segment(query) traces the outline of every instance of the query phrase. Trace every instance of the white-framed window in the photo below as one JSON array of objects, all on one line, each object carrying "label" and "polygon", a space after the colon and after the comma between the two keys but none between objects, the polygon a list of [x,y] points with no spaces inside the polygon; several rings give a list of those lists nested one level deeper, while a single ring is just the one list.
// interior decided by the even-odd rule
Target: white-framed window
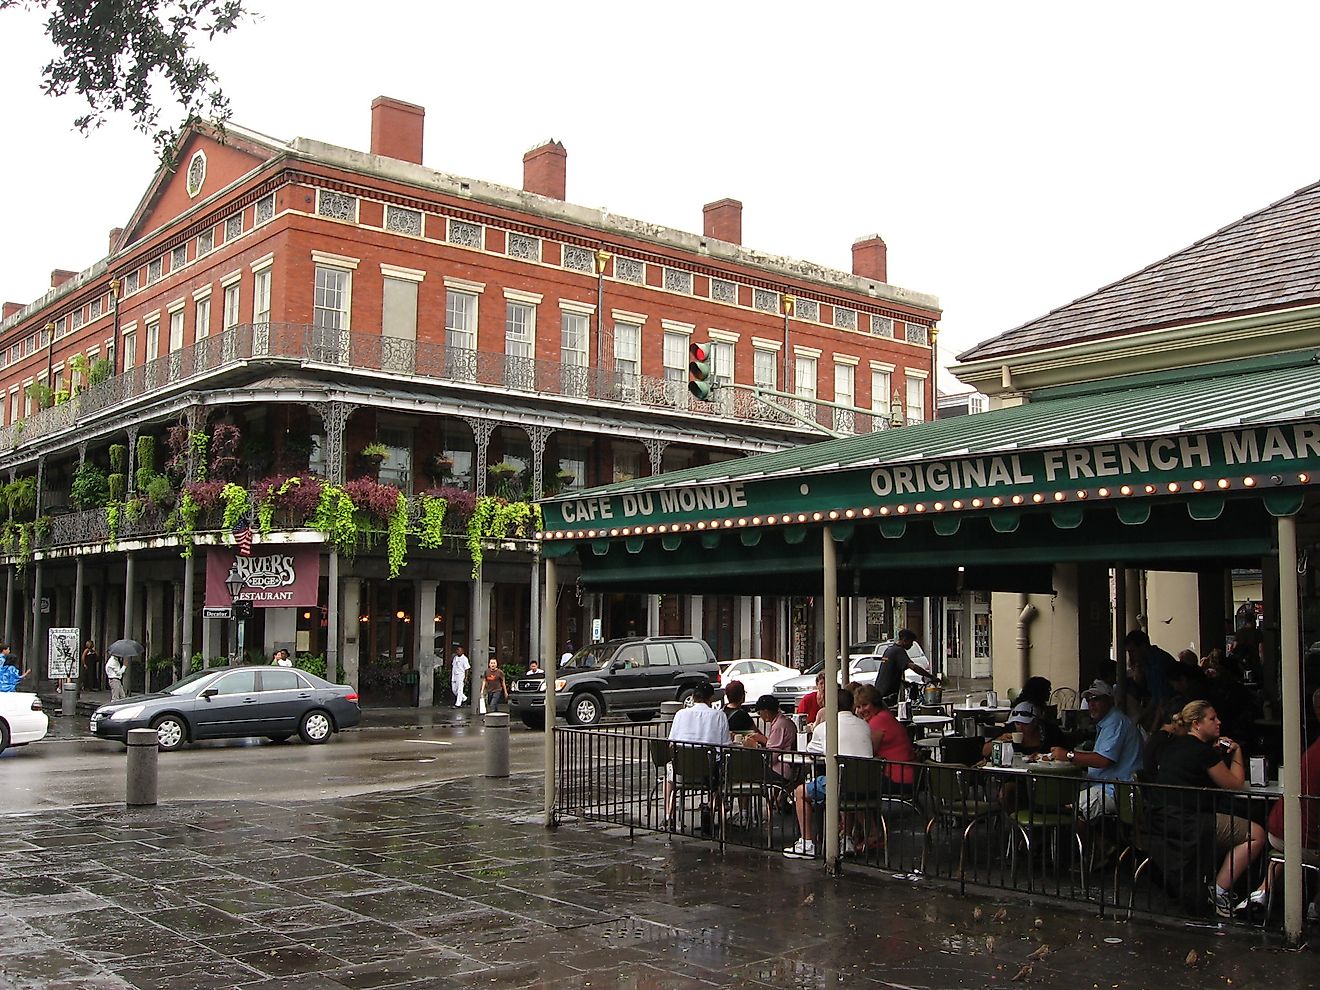
[{"label": "white-framed window", "polygon": [[568,367],[586,367],[590,324],[589,316],[583,313],[571,312],[562,312],[561,317],[561,363]]},{"label": "white-framed window", "polygon": [[147,271],[147,279],[149,285],[160,280],[162,276],[163,260],[163,256],[151,260],[148,264]]},{"label": "white-framed window", "polygon": [[15,386],[10,389],[10,422],[15,424],[21,417],[20,392],[19,387]]},{"label": "white-framed window", "polygon": [[663,338],[663,355],[664,381],[674,383],[686,383],[688,376],[690,334],[666,329]]},{"label": "white-framed window", "polygon": [[31,391],[31,387],[34,381],[30,378],[23,383],[22,389],[23,409],[23,415],[25,418],[31,416],[33,408],[33,401]]},{"label": "white-framed window", "polygon": [[712,379],[723,384],[731,384],[734,380],[734,344],[726,341],[711,341],[712,355]]},{"label": "white-framed window", "polygon": [[187,262],[187,246],[184,244],[174,248],[171,254],[171,272],[175,272],[183,268]]},{"label": "white-framed window", "polygon": [[818,359],[814,356],[798,354],[795,359],[794,393],[800,397],[812,399],[817,398],[817,387]]},{"label": "white-framed window", "polygon": [[201,340],[209,336],[211,313],[211,300],[209,294],[195,301],[195,327],[194,340]]},{"label": "white-framed window", "polygon": [[796,299],[794,307],[794,317],[800,321],[811,322],[819,322],[819,304],[816,300],[806,299],[799,296]]},{"label": "white-framed window", "polygon": [[929,327],[909,321],[905,323],[904,333],[905,335],[904,339],[910,343],[925,345],[929,344]]},{"label": "white-framed window", "polygon": [[[645,263],[639,260],[616,255],[614,259],[613,274],[615,279],[637,284],[645,284]],[[571,267],[566,260],[565,267]]]},{"label": "white-framed window", "polygon": [[183,346],[184,326],[184,308],[180,306],[169,313],[169,333],[168,346],[171,353],[181,350]]},{"label": "white-framed window", "polygon": [[226,219],[225,224],[225,238],[226,242],[232,241],[241,237],[243,229],[243,218],[242,211]]},{"label": "white-framed window", "polygon": [[510,358],[529,359],[534,356],[534,341],[536,308],[532,303],[508,300],[506,306],[505,355]]},{"label": "white-framed window", "polygon": [[[415,341],[417,336],[419,281],[414,277],[401,278],[388,276],[382,277],[382,305],[381,328],[383,336],[400,340]],[[406,356],[411,366],[411,355],[394,353],[389,356],[395,360]],[[410,370],[398,366],[395,370]]]},{"label": "white-framed window", "polygon": [[126,331],[122,336],[123,362],[123,367],[124,371],[128,371],[134,367],[136,362],[136,330]]},{"label": "white-framed window", "polygon": [[753,372],[755,385],[762,388],[776,389],[778,380],[778,352],[764,348],[755,348],[753,354],[754,359]]},{"label": "white-framed window", "polygon": [[449,289],[446,293],[446,318],[445,322],[446,344],[447,348],[473,351],[477,348],[477,336],[478,297],[476,294]]},{"label": "white-framed window", "polygon": [[616,322],[614,326],[614,350],[615,368],[623,380],[625,390],[631,389],[630,395],[635,396],[638,378],[641,368],[640,363],[641,329],[640,325]]},{"label": "white-framed window", "polygon": [[154,319],[145,323],[145,346],[144,363],[149,363],[159,357],[159,319]]},{"label": "white-framed window", "polygon": [[891,370],[872,368],[871,375],[871,408],[873,412],[887,420],[891,412],[892,396],[892,379]]},{"label": "white-framed window", "polygon": [[925,392],[926,380],[908,375],[905,379],[906,401],[906,413],[908,424],[914,424],[924,421]]},{"label": "white-framed window", "polygon": [[336,330],[348,330],[350,325],[351,271],[317,264],[315,271],[313,323],[315,327]]},{"label": "white-framed window", "polygon": [[223,292],[223,329],[227,332],[233,330],[240,324],[240,295],[241,283],[236,281],[224,287]]},{"label": "white-framed window", "polygon": [[852,330],[857,330],[857,319],[858,315],[856,310],[844,307],[834,306],[834,323],[836,327]]},{"label": "white-framed window", "polygon": [[855,405],[855,368],[852,364],[836,363],[834,374],[834,401],[838,403],[851,406]]},{"label": "white-framed window", "polygon": [[254,324],[270,323],[271,313],[271,295],[272,273],[269,267],[254,273],[254,311],[253,320]]}]

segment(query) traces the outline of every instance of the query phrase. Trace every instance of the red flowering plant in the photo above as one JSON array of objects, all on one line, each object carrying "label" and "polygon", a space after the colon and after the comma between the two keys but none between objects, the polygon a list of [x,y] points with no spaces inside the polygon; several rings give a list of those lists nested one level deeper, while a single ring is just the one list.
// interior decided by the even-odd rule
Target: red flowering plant
[{"label": "red flowering plant", "polygon": [[400,491],[396,487],[365,478],[358,478],[346,483],[343,488],[356,509],[372,521],[388,523],[396,511]]},{"label": "red flowering plant", "polygon": [[319,478],[304,472],[291,476],[271,476],[257,483],[254,488],[258,503],[258,524],[263,534],[268,533],[278,512],[280,526],[294,528],[304,525],[318,506],[324,484]]},{"label": "red flowering plant", "polygon": [[448,516],[451,520],[465,524],[471,516],[476,504],[476,493],[466,488],[451,486],[435,486],[422,493],[427,497],[433,499],[442,499],[446,503]]}]

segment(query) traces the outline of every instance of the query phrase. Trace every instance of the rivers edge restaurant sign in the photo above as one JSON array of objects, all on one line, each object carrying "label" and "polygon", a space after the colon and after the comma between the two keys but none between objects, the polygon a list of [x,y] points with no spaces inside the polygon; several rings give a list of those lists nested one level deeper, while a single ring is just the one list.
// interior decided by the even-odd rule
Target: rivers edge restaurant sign
[{"label": "rivers edge restaurant sign", "polygon": [[232,572],[243,584],[237,600],[249,601],[254,607],[271,608],[313,606],[318,604],[320,561],[320,546],[316,544],[282,544],[265,547],[254,547],[250,556],[214,549],[207,554],[206,594],[205,603],[206,607],[224,607],[232,604],[226,582]]},{"label": "rivers edge restaurant sign", "polygon": [[849,518],[1071,503],[1088,500],[1175,494],[1260,492],[1308,484],[1320,465],[1320,423],[1296,423],[1279,426],[1114,441],[1078,446],[834,469],[815,474],[807,472],[703,484],[677,482],[648,488],[647,478],[637,481],[633,492],[554,500],[542,504],[546,538],[574,538],[648,534],[667,531],[674,523],[705,528],[711,523],[753,525]]}]

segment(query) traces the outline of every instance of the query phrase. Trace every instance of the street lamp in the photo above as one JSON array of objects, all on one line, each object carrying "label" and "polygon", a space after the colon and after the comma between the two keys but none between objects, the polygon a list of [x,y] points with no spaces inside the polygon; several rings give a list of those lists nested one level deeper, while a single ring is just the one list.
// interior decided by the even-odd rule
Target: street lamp
[{"label": "street lamp", "polygon": [[239,575],[236,564],[231,566],[225,581],[225,586],[231,598],[232,616],[236,622],[236,658],[239,665],[243,662],[245,642],[245,624],[248,605],[245,601],[240,601],[239,596],[245,583]]}]

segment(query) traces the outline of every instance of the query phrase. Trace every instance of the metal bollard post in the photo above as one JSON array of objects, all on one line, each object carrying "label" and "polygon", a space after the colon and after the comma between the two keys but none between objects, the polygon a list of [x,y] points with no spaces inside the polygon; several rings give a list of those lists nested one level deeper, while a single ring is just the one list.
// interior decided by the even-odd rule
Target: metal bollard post
[{"label": "metal bollard post", "polygon": [[486,747],[486,768],[484,776],[494,778],[507,778],[509,774],[509,715],[504,712],[489,712],[484,715],[484,731]]},{"label": "metal bollard post", "polygon": [[63,685],[61,693],[61,715],[67,717],[76,716],[76,705],[79,695],[79,687],[77,682],[70,680]]},{"label": "metal bollard post", "polygon": [[155,729],[129,729],[128,736],[126,799],[126,806],[153,806],[157,804],[157,792],[158,736]]}]

